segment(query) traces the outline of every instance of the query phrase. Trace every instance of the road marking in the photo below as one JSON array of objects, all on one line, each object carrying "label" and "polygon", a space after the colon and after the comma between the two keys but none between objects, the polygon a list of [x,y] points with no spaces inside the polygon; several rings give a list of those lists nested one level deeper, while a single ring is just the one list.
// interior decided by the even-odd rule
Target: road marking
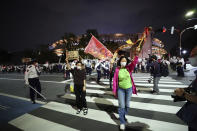
[{"label": "road marking", "polygon": [[40,131],[38,130],[47,131],[78,131],[78,130],[62,125],[54,122],[43,119],[29,114],[24,114],[26,115],[23,115],[9,122],[9,124],[10,124],[18,128],[23,130],[34,131]]},{"label": "road marking", "polygon": [[[25,101],[29,101],[30,103],[30,99],[22,97],[12,95],[3,93],[0,93],[0,95],[10,97],[16,99],[24,100]],[[36,100],[37,103],[42,104],[47,104],[44,102]]]},{"label": "road marking", "polygon": [[[169,105],[165,105],[149,103],[138,102],[130,101],[131,108],[146,110],[153,111],[162,112],[167,113],[176,114],[177,111],[180,110],[181,107],[173,106]],[[110,105],[119,107],[118,106],[118,100],[116,99],[101,98],[95,97],[86,96],[86,101],[89,102],[93,103],[97,102],[95,103]],[[75,99],[75,95],[73,94],[68,94],[70,95],[66,95],[62,96],[62,98],[71,99]],[[160,100],[162,100],[161,97]]]},{"label": "road marking", "polygon": [[[97,110],[89,108],[88,115],[85,116],[82,114],[77,115],[75,111],[71,106],[67,104],[63,104],[55,102],[51,102],[46,105],[43,106],[43,108],[44,108],[60,112],[73,115],[75,116],[79,116],[85,118],[99,121],[116,125],[118,124],[112,120],[111,116],[105,111]],[[165,130],[172,131],[183,131],[187,130],[188,127],[184,125],[167,122],[156,120],[144,118],[138,117],[136,117],[128,115],[127,118],[129,123],[141,122],[147,124],[148,124],[150,130],[154,130],[161,131]],[[120,116],[116,113],[112,113],[116,116],[117,119]]]},{"label": "road marking", "polygon": [[[63,84],[67,82],[72,81],[72,79],[69,80],[61,81],[60,82],[56,81],[48,81],[40,80],[40,82],[52,83],[56,83]],[[6,78],[0,78],[0,79],[5,80],[12,80],[25,81],[24,79],[20,79]]]}]

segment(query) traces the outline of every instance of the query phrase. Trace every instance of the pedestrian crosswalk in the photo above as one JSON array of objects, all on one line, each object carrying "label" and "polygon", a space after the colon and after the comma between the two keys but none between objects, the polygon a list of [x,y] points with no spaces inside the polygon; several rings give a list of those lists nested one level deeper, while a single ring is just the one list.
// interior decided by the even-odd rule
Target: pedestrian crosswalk
[{"label": "pedestrian crosswalk", "polygon": [[[60,131],[75,131],[77,130],[88,131],[92,130],[97,131],[103,130],[114,131],[118,131],[119,129],[118,124],[119,126],[118,114],[117,110],[118,106],[118,101],[114,97],[109,86],[109,79],[101,79],[101,84],[97,85],[95,81],[88,81],[86,87],[86,99],[88,107],[88,115],[83,115],[83,113],[77,115],[75,106],[75,95],[68,93],[62,96],[58,99],[56,101],[52,101],[45,105],[29,113],[23,115],[9,122],[13,126],[19,129],[31,131],[35,130]],[[125,130],[154,131],[187,131],[187,125],[177,118],[175,114],[182,106],[185,102],[180,102],[174,103],[171,95],[176,87],[183,88],[188,86],[170,77],[165,77],[161,78],[159,86],[160,90],[160,94],[156,95],[149,93],[152,89],[153,84],[147,82],[149,75],[145,74],[134,74],[134,81],[136,85],[138,90],[138,94],[132,96],[130,103],[131,106],[127,118],[128,122]]]}]

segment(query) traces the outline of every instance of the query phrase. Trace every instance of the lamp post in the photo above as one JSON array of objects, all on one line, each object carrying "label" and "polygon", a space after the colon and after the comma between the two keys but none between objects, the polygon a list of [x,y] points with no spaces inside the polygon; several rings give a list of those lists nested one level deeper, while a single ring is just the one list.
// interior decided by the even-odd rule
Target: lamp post
[{"label": "lamp post", "polygon": [[193,25],[195,26],[189,27],[181,31],[180,36],[180,41],[179,45],[180,51],[180,57],[181,55],[181,44],[182,34],[187,30],[191,29],[195,29],[196,30],[197,29],[197,25]]}]

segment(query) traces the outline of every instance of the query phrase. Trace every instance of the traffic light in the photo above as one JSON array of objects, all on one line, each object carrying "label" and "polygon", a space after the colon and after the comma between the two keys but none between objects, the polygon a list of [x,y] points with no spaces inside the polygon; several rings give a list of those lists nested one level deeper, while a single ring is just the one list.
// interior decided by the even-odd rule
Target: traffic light
[{"label": "traffic light", "polygon": [[164,33],[168,30],[164,27],[162,29],[163,34]]},{"label": "traffic light", "polygon": [[175,29],[173,25],[171,28],[171,34],[174,34],[174,29]]}]

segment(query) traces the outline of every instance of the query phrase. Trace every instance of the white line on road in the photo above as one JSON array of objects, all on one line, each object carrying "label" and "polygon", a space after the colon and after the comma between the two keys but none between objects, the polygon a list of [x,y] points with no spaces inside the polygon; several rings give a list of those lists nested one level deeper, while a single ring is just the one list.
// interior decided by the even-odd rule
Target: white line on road
[{"label": "white line on road", "polygon": [[45,119],[40,118],[29,114],[25,114],[9,122],[9,124],[10,124],[20,129],[27,131],[41,131],[39,130],[46,131],[78,131],[78,130],[65,126],[61,124],[56,123],[51,121],[49,121]]},{"label": "white line on road", "polygon": [[[40,82],[52,83],[56,83],[63,84],[72,80],[71,78],[70,80],[60,81],[61,82],[55,81],[48,81],[40,80]],[[0,78],[2,80],[14,80],[18,81],[16,80],[21,81],[26,81],[24,79],[20,79],[6,78]]]},{"label": "white line on road", "polygon": [[[49,104],[43,106],[44,108],[53,110],[64,113],[69,114],[76,116],[78,116],[89,119],[103,122],[111,124],[117,125],[108,113],[104,111],[98,110],[93,109],[89,108],[88,115],[85,116],[81,114],[77,115],[73,109],[72,106],[65,104],[54,102],[47,103]],[[156,120],[144,118],[138,117],[136,117],[128,115],[128,119],[129,123],[133,123],[140,122],[144,123],[148,125],[150,130],[155,131],[155,130],[158,131],[168,130],[169,131],[183,131],[187,130],[187,126],[184,125],[167,122]],[[114,113],[117,119],[119,117],[117,113]]]},{"label": "white line on road", "polygon": [[[166,105],[158,104],[148,103],[138,102],[130,101],[131,108],[146,110],[153,111],[162,112],[167,113],[176,114],[177,111],[180,110],[181,107],[174,106],[170,105]],[[103,104],[115,106],[119,107],[118,106],[118,100],[116,99],[101,98],[95,97],[86,96],[86,100],[87,102]],[[75,98],[75,95],[73,94],[69,94],[71,95],[66,95],[62,96],[62,98],[71,99]],[[162,100],[161,97],[160,100]]]},{"label": "white line on road", "polygon": [[[3,93],[0,93],[0,95],[10,97],[16,99],[18,99],[26,101],[30,101],[30,99],[22,97],[12,95]],[[44,102],[36,100],[37,103],[42,104],[47,104]]]}]

